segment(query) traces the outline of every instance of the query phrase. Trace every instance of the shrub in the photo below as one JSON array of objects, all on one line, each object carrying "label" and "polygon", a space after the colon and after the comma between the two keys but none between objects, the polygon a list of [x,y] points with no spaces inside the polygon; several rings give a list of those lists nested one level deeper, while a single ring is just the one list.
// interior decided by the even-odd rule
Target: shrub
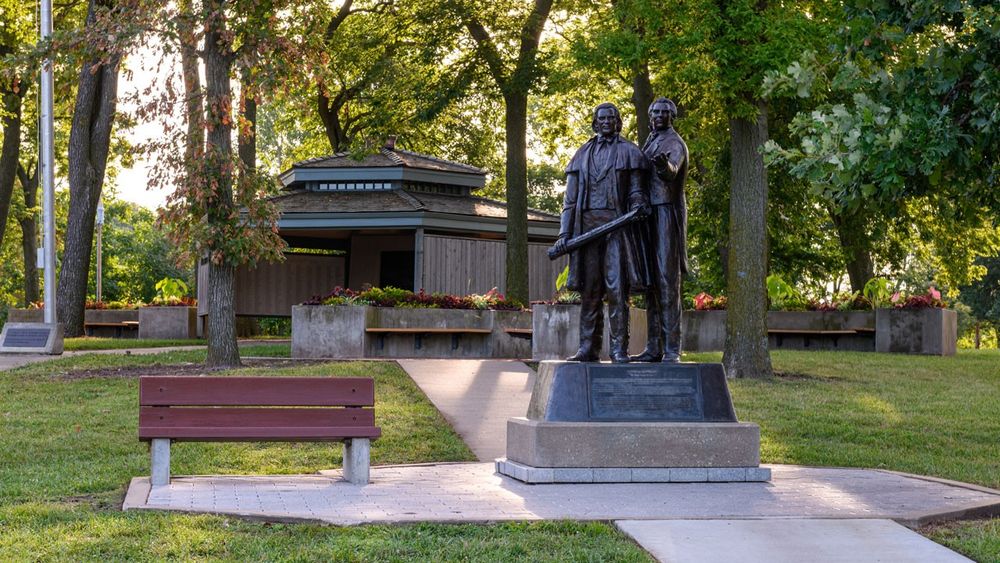
[{"label": "shrub", "polygon": [[302,305],[368,305],[382,307],[417,308],[517,310],[523,309],[523,304],[514,300],[508,300],[495,288],[482,295],[474,294],[462,297],[441,293],[428,294],[424,291],[414,292],[393,287],[379,288],[368,288],[359,292],[338,286],[325,296],[316,296]]},{"label": "shrub", "polygon": [[705,292],[702,292],[693,297],[695,311],[696,310],[725,310],[727,306],[727,298],[724,296],[713,297]]},{"label": "shrub", "polygon": [[889,280],[885,278],[876,277],[869,280],[865,285],[863,289],[863,294],[873,309],[888,307],[893,292]]},{"label": "shrub", "polygon": [[157,294],[149,305],[152,306],[196,306],[196,300],[186,295],[189,289],[188,285],[182,279],[172,278],[162,278],[156,285]]},{"label": "shrub", "polygon": [[105,302],[88,299],[85,304],[85,308],[91,310],[113,310],[134,309],[145,305],[141,302],[115,301]]},{"label": "shrub", "polygon": [[895,308],[910,309],[937,308],[944,308],[948,305],[942,300],[940,291],[931,286],[925,294],[905,296],[900,291],[893,294],[890,300]]}]

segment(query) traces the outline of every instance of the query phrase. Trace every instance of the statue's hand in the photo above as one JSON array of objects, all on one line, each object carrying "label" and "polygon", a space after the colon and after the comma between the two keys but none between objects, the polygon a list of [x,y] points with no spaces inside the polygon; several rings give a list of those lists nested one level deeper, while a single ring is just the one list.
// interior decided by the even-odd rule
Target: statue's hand
[{"label": "statue's hand", "polygon": [[566,247],[566,242],[568,239],[568,235],[561,235],[558,239],[553,246],[553,250],[558,254],[564,254],[567,252]]},{"label": "statue's hand", "polygon": [[654,156],[653,160],[655,165],[660,169],[665,169],[669,166],[671,151],[666,151],[668,152],[659,153]]}]

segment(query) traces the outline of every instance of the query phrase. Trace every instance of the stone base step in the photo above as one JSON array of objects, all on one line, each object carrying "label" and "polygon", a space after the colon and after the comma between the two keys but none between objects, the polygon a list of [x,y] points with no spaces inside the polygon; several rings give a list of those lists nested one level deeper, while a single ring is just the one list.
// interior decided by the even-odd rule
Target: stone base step
[{"label": "stone base step", "polygon": [[582,483],[682,483],[705,482],[766,482],[771,480],[771,469],[766,467],[660,468],[639,467],[633,468],[547,468],[530,466],[499,457],[495,462],[496,472],[529,484]]}]

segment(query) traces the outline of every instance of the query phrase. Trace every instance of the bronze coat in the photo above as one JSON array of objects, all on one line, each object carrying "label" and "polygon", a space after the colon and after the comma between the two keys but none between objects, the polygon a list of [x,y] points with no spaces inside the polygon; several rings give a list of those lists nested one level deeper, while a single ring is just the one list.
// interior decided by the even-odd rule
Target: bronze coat
[{"label": "bronze coat", "polygon": [[[614,180],[616,193],[615,210],[619,217],[634,207],[648,203],[645,186],[650,165],[643,153],[637,145],[618,136],[613,142],[614,156]],[[561,221],[560,236],[567,234],[571,238],[581,234],[581,219],[590,183],[589,175],[591,150],[599,137],[595,136],[586,143],[576,152],[566,169],[567,184]],[[643,292],[650,284],[650,269],[640,229],[626,226],[625,240],[626,254],[623,265],[626,270],[624,278],[628,283],[628,293]],[[571,252],[567,288],[574,291],[580,291],[582,276],[579,251]]]}]

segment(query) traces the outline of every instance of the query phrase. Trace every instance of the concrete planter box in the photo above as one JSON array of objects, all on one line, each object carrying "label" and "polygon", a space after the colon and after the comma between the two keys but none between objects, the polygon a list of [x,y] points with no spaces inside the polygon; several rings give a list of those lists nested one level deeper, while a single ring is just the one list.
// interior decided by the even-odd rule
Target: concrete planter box
[{"label": "concrete planter box", "polygon": [[[768,311],[769,349],[875,351],[875,312],[870,310],[864,311],[855,310],[851,311]],[[827,334],[802,334],[795,331],[823,331]]]},{"label": "concrete planter box", "polygon": [[23,309],[10,307],[8,310],[7,322],[30,323],[42,323],[44,320],[44,313],[43,309]]},{"label": "concrete planter box", "polygon": [[[532,308],[532,341],[531,356],[533,360],[562,360],[576,353],[579,348],[579,321],[581,306],[577,304],[534,304]],[[637,355],[645,349],[647,337],[646,310],[630,307],[629,318],[629,330],[630,336],[628,349],[630,355]],[[605,337],[602,343],[601,358],[608,359],[608,337],[610,330],[608,318],[605,310],[604,333]]]},{"label": "concrete planter box", "polygon": [[684,310],[682,314],[681,327],[682,351],[698,352],[713,351],[720,351],[724,349],[726,334],[726,323],[727,315],[725,310]]},{"label": "concrete planter box", "polygon": [[[767,323],[769,331],[769,348],[776,349],[844,350],[863,351],[875,351],[875,311],[769,311]],[[682,349],[690,352],[721,351],[725,347],[727,311],[717,311],[684,311],[682,319]],[[825,332],[829,334],[802,334],[795,331]],[[855,331],[850,334],[836,334],[841,331]]]},{"label": "concrete planter box", "polygon": [[[517,331],[531,328],[531,313],[520,311],[464,310],[378,307],[341,305],[337,306],[295,306],[292,310],[292,358],[526,358],[530,353],[530,341]],[[394,333],[378,331],[378,329],[431,329],[426,332]],[[454,332],[434,332],[434,330],[450,330]],[[475,332],[463,333],[464,328]]]},{"label": "concrete planter box", "polygon": [[876,351],[881,352],[949,356],[955,355],[957,346],[957,314],[956,310],[935,308],[925,309],[894,309],[877,309],[876,314]]},{"label": "concrete planter box", "polygon": [[[85,324],[92,323],[112,323],[139,322],[139,314],[138,309],[86,309],[84,317]],[[43,322],[44,311],[40,309],[20,309],[10,308],[8,314],[8,322],[24,322],[39,323]],[[135,338],[137,334],[135,328],[123,330],[119,327],[104,327],[97,326],[87,328],[87,334],[96,337],[112,337]]]},{"label": "concrete planter box", "polygon": [[197,320],[197,308],[184,306],[168,307],[145,307],[138,309],[138,318],[139,324],[138,335],[139,339],[181,339],[196,338]]}]

